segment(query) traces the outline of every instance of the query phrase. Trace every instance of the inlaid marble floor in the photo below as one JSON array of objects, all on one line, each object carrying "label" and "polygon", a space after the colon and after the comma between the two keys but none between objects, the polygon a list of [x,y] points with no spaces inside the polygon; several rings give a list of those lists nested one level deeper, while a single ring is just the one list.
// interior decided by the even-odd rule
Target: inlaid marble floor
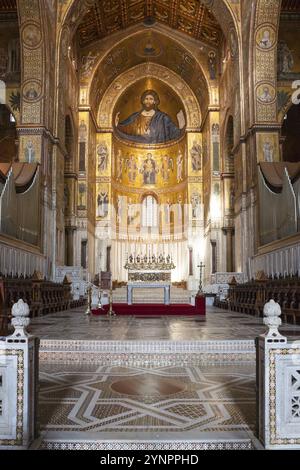
[{"label": "inlaid marble floor", "polygon": [[63,367],[42,362],[40,372],[40,422],[44,446],[53,439],[57,442],[82,439],[86,441],[112,439],[148,439],[161,440],[168,439],[181,440],[211,438],[217,435],[219,439],[231,437],[251,436],[255,426],[255,367],[254,363],[216,366],[155,367],[151,368],[134,367],[101,366],[94,364],[68,364]]},{"label": "inlaid marble floor", "polygon": [[[174,341],[195,340],[218,340],[253,339],[260,334],[264,333],[266,329],[261,318],[254,317],[244,314],[208,307],[206,318],[200,317],[160,317],[154,316],[140,317],[131,316],[127,317],[121,316],[110,319],[106,317],[92,316],[85,316],[85,308],[52,314],[32,320],[29,329],[30,333],[38,336],[42,339],[105,340],[153,340],[157,341],[166,340]],[[281,328],[281,332],[290,339],[300,339],[300,325],[296,326],[284,324]]]}]

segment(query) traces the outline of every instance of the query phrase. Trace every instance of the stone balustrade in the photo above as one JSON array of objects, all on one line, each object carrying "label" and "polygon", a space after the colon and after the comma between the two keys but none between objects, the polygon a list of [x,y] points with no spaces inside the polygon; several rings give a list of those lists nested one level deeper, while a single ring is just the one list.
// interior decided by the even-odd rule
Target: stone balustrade
[{"label": "stone balustrade", "polygon": [[38,383],[39,361],[38,356],[39,346],[39,342],[38,338],[28,335],[26,329],[29,323],[29,306],[21,299],[13,306],[12,313],[13,319],[12,321],[15,331],[12,335],[0,340],[0,449],[28,449],[39,434],[37,414],[38,396]]},{"label": "stone balustrade", "polygon": [[278,332],[278,328],[281,324],[281,307],[272,300],[264,306],[264,323],[269,327],[269,331],[257,339],[257,378],[258,402],[258,437],[266,449],[300,449],[300,341],[290,342]]}]

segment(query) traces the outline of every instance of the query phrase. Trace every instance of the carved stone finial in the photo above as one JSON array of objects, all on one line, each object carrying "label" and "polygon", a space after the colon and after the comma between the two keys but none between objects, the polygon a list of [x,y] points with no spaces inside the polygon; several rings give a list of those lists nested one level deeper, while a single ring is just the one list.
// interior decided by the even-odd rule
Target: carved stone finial
[{"label": "carved stone finial", "polygon": [[27,333],[26,329],[30,323],[30,319],[28,318],[30,313],[30,310],[28,304],[21,299],[18,302],[13,305],[12,310],[12,314],[13,318],[11,322],[15,329],[14,333],[13,333],[12,337],[28,337],[28,333]]},{"label": "carved stone finial", "polygon": [[283,336],[279,333],[278,329],[282,322],[281,317],[280,319],[281,313],[281,308],[279,304],[277,303],[272,299],[267,303],[265,304],[263,312],[265,317],[263,321],[266,326],[268,326],[269,330],[267,334],[265,336],[268,338],[283,338]]}]

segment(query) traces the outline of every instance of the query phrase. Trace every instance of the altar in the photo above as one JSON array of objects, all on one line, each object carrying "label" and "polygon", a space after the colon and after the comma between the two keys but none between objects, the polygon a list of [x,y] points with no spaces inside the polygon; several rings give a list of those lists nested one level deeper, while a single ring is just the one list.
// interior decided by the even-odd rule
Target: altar
[{"label": "altar", "polygon": [[132,305],[133,301],[133,288],[152,288],[156,289],[159,288],[164,289],[164,305],[170,305],[171,272],[175,267],[172,259],[170,255],[166,255],[160,254],[159,256],[151,255],[153,256],[130,255],[126,261],[125,267],[128,271],[127,298],[128,305]]},{"label": "altar", "polygon": [[170,305],[170,290],[171,284],[169,283],[157,283],[137,282],[133,283],[129,282],[127,285],[127,301],[128,305],[132,305],[133,303],[133,297],[132,292],[134,288],[163,288],[164,290],[164,305]]}]

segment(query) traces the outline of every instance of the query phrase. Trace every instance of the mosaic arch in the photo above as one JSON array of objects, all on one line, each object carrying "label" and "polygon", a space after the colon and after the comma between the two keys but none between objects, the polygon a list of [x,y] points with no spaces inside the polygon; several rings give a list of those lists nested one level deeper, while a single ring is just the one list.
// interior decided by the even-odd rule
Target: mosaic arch
[{"label": "mosaic arch", "polygon": [[[215,96],[210,85],[209,74],[205,52],[199,52],[197,57],[194,51],[189,50],[179,42],[178,38],[170,37],[170,32],[164,30],[164,25],[159,29],[151,29],[146,31],[140,24],[136,30],[126,34],[125,39],[123,32],[121,39],[116,38],[114,42],[95,44],[93,49],[87,49],[81,59],[81,85],[82,95],[79,104],[90,105],[95,112],[106,90],[117,76],[138,65],[151,62],[165,66],[183,79],[194,92],[203,110],[211,104],[217,105]],[[147,53],[151,45],[151,53]],[[206,70],[202,64],[206,64]],[[104,41],[110,39],[105,37]]]},{"label": "mosaic arch", "polygon": [[[232,51],[238,58],[239,44],[239,35],[240,7],[239,0],[200,0],[195,0],[195,2],[189,2],[199,5],[199,3],[209,9],[214,16],[219,21],[221,29],[230,42]],[[77,1],[65,0],[59,4],[58,18],[59,28],[59,49],[64,42],[69,44],[84,15],[91,9],[96,0],[85,0]],[[189,84],[194,91],[203,111],[210,105],[218,105],[218,97],[213,87],[207,88],[208,76],[208,71],[205,73],[204,69],[199,65],[199,83],[198,90],[202,90],[208,88],[209,93],[203,97],[201,94],[197,94],[194,87]],[[87,100],[89,95],[95,97],[100,88],[97,86],[93,89],[87,82],[84,87],[81,87],[81,91],[84,96],[83,100],[80,100],[80,104],[89,105],[94,111],[99,107],[100,99],[98,99],[98,103],[92,103]],[[95,59],[91,71],[94,73],[96,63],[100,59]],[[67,30],[69,31],[68,40],[62,32]],[[147,7],[156,1],[147,1]],[[164,27],[163,22],[159,21],[156,24]],[[175,30],[176,20],[171,27]],[[94,79],[91,83],[95,85],[96,81]],[[177,2],[179,7],[179,0],[173,0]],[[142,17],[139,23],[143,21]],[[126,27],[131,25],[127,23]],[[108,84],[104,87],[107,88]],[[115,3],[120,0],[116,0]]]},{"label": "mosaic arch", "polygon": [[187,131],[199,131],[201,124],[201,112],[198,101],[193,92],[183,79],[172,71],[158,64],[150,63],[145,68],[145,64],[141,64],[125,72],[114,80],[114,81],[106,91],[100,104],[98,114],[98,124],[100,128],[108,131],[112,131],[113,114],[117,102],[128,86],[128,83],[133,84],[144,78],[155,78],[161,81],[167,85],[179,96],[185,96],[183,103],[187,119]]}]

